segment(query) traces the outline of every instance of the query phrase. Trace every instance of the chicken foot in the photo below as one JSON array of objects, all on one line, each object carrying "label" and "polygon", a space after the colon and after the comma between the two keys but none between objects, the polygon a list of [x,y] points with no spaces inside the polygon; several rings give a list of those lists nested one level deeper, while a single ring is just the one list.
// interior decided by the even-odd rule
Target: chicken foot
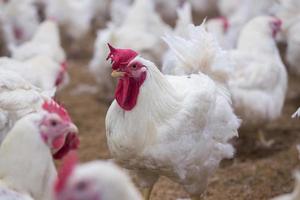
[{"label": "chicken foot", "polygon": [[271,139],[272,140],[267,140],[265,137],[265,135],[263,131],[261,130],[259,130],[258,133],[258,139],[261,145],[266,148],[270,148],[274,143],[275,141]]}]

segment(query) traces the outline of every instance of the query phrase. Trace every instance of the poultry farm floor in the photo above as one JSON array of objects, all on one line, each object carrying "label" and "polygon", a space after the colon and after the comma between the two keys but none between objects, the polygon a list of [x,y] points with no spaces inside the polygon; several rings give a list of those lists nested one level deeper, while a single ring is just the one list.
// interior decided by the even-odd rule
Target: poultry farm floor
[{"label": "poultry farm floor", "polygon": [[[296,144],[300,143],[300,119],[291,119],[291,115],[300,105],[300,79],[291,78],[289,82],[289,90],[282,117],[266,127],[265,132],[267,139],[274,139],[275,143],[269,148],[263,148],[257,142],[255,132],[240,132],[240,138],[235,142],[237,150],[236,157],[232,160],[223,161],[221,168],[217,172],[210,180],[207,192],[203,195],[205,200],[260,200],[269,199],[274,196],[292,191],[294,186],[293,171],[299,167],[298,153],[295,146]],[[79,126],[81,143],[79,155],[82,162],[98,159],[106,159],[110,158],[106,143],[104,120],[109,104],[101,103],[96,94],[83,93],[79,95],[74,94],[76,87],[80,84],[94,84],[93,79],[88,73],[87,60],[69,60],[71,81],[68,87],[58,93],[58,100],[67,107],[74,121]],[[165,178],[161,178],[153,191],[152,200],[173,200],[186,197],[188,196],[181,187]]]}]

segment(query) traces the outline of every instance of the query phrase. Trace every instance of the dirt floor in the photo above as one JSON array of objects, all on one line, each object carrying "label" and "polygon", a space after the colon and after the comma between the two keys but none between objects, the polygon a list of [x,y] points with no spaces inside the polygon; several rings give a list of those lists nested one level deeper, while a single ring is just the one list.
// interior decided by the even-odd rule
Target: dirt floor
[{"label": "dirt floor", "polygon": [[[232,160],[227,160],[222,163],[221,167],[211,179],[207,191],[204,195],[204,200],[260,200],[269,199],[274,196],[292,191],[294,184],[293,173],[299,166],[298,154],[295,145],[300,143],[300,119],[291,119],[291,115],[300,105],[300,79],[290,78],[289,85],[289,90],[282,117],[276,121],[266,126],[265,131],[266,137],[275,141],[274,145],[270,149],[263,148],[257,143],[255,132],[240,132],[240,136],[236,143],[237,152],[236,157]],[[96,84],[88,72],[88,60],[69,60],[70,68],[71,81],[70,85],[59,93],[58,100],[67,107],[73,119],[80,129],[80,134],[81,144],[79,154],[82,162],[98,159],[106,159],[110,158],[106,143],[104,120],[109,104],[100,102],[96,94],[88,94],[74,95],[74,89],[80,84]],[[188,196],[181,187],[165,178],[161,178],[154,190],[152,194],[152,200],[173,200],[186,197]]]}]

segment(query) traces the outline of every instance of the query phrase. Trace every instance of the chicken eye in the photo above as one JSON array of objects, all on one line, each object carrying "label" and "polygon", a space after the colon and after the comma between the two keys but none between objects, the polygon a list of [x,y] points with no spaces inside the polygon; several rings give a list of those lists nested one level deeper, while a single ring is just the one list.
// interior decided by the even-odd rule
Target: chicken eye
[{"label": "chicken eye", "polygon": [[88,185],[86,182],[82,181],[80,182],[78,182],[76,186],[76,188],[78,191],[82,191],[87,190],[85,189],[89,186]]},{"label": "chicken eye", "polygon": [[56,120],[51,120],[50,122],[51,126],[53,126],[54,127],[58,125],[56,124],[58,124]]},{"label": "chicken eye", "polygon": [[131,66],[132,69],[137,69],[137,64],[134,64],[132,65]]}]

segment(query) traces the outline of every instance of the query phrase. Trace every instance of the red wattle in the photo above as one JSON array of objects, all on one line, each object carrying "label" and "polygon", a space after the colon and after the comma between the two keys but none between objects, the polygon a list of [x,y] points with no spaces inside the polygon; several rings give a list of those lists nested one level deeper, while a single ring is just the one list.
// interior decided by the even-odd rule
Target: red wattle
[{"label": "red wattle", "polygon": [[115,94],[115,98],[118,103],[124,110],[128,111],[132,110],[135,106],[137,102],[140,89],[140,87],[144,81],[146,77],[146,72],[143,72],[143,73],[138,80],[130,77],[125,77],[120,79],[118,82]]}]

